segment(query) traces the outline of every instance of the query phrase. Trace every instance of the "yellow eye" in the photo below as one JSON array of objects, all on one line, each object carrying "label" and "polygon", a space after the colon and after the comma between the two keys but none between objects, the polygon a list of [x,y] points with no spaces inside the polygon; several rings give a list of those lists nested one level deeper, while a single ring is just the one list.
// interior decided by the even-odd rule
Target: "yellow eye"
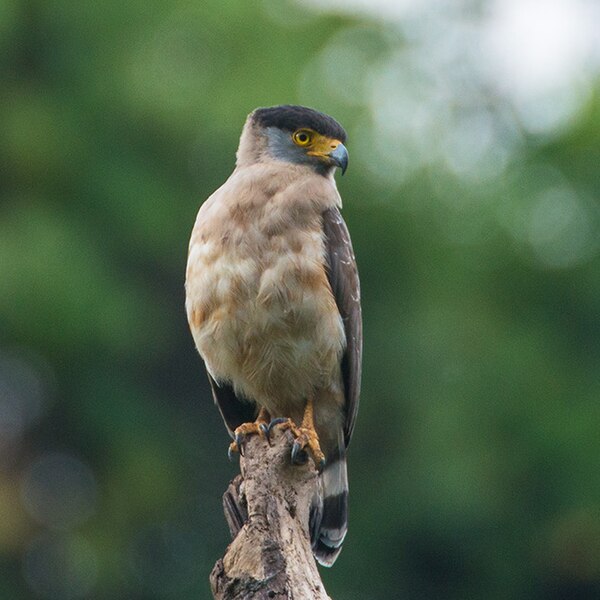
[{"label": "yellow eye", "polygon": [[298,130],[293,134],[292,138],[295,143],[300,146],[306,146],[311,143],[312,137],[311,132],[304,130]]}]

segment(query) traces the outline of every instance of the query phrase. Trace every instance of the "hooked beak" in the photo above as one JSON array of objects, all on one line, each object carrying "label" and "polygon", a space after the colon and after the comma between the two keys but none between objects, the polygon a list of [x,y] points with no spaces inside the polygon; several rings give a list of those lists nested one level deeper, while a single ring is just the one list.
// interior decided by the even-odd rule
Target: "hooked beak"
[{"label": "hooked beak", "polygon": [[333,164],[337,166],[341,169],[342,175],[344,174],[347,168],[348,164],[348,152],[345,146],[340,142],[335,149],[331,152],[328,155]]}]

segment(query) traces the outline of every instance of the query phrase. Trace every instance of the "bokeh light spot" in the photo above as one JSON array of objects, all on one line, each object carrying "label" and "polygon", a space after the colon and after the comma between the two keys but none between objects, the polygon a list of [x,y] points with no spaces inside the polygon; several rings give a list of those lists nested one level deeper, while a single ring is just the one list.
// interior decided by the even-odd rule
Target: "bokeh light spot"
[{"label": "bokeh light spot", "polygon": [[84,522],[94,513],[97,499],[97,487],[94,475],[90,468],[79,459],[71,455],[56,452],[44,454],[30,465],[23,478],[21,491],[23,504],[31,516],[47,527],[59,530],[66,530]]},{"label": "bokeh light spot", "polygon": [[529,242],[537,258],[542,265],[551,268],[567,268],[590,256],[597,249],[597,244],[592,238],[589,215],[586,208],[571,188],[555,187],[544,191],[539,196],[531,211],[529,226]]},{"label": "bokeh light spot", "polygon": [[39,597],[54,600],[68,600],[86,597],[91,593],[96,582],[98,569],[97,558],[94,548],[85,540],[79,537],[50,534],[45,534],[31,543],[25,554],[23,565],[24,575],[31,590]]},{"label": "bokeh light spot", "polygon": [[25,357],[8,353],[4,354],[0,352],[0,456],[5,447],[12,442],[17,441],[26,429],[38,421],[41,417],[46,408],[48,397],[47,382],[42,374]]},{"label": "bokeh light spot", "polygon": [[200,575],[197,566],[202,559],[203,552],[197,531],[188,530],[172,523],[165,523],[149,526],[138,532],[131,547],[130,560],[131,568],[136,578],[147,588],[165,594],[189,589],[198,582]]}]

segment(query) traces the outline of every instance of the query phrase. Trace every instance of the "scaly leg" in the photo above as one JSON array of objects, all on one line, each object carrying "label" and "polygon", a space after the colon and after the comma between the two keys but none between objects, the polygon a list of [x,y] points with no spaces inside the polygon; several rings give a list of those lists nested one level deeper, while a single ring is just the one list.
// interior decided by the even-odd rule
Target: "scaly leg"
[{"label": "scaly leg", "polygon": [[243,445],[246,437],[253,434],[257,434],[262,437],[268,437],[268,424],[270,420],[270,416],[267,410],[262,406],[255,421],[242,424],[234,430],[234,440],[230,445],[228,451],[229,460],[231,460],[234,452],[238,452],[243,456]]},{"label": "scaly leg", "polygon": [[301,464],[305,461],[302,454],[306,451],[312,455],[315,465],[319,470],[323,468],[325,464],[325,457],[320,447],[318,435],[315,429],[314,420],[314,403],[312,395],[308,399],[306,405],[301,425],[298,428],[289,418],[280,425],[285,429],[290,429],[295,438],[291,453],[292,463]]}]

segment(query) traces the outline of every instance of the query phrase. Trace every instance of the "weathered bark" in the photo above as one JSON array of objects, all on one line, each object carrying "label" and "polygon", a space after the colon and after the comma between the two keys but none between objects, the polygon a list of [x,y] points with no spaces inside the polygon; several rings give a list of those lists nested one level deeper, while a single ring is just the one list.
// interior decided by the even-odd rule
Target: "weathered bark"
[{"label": "weathered bark", "polygon": [[209,579],[215,600],[265,600],[274,598],[300,600],[330,600],[323,587],[311,549],[309,530],[309,509],[317,484],[317,473],[311,458],[303,466],[291,465],[290,452],[293,441],[291,433],[275,426],[269,443],[257,435],[250,437],[245,446],[244,456],[240,458],[241,473],[231,483],[223,498],[225,513],[233,539],[223,558],[217,561]]}]

